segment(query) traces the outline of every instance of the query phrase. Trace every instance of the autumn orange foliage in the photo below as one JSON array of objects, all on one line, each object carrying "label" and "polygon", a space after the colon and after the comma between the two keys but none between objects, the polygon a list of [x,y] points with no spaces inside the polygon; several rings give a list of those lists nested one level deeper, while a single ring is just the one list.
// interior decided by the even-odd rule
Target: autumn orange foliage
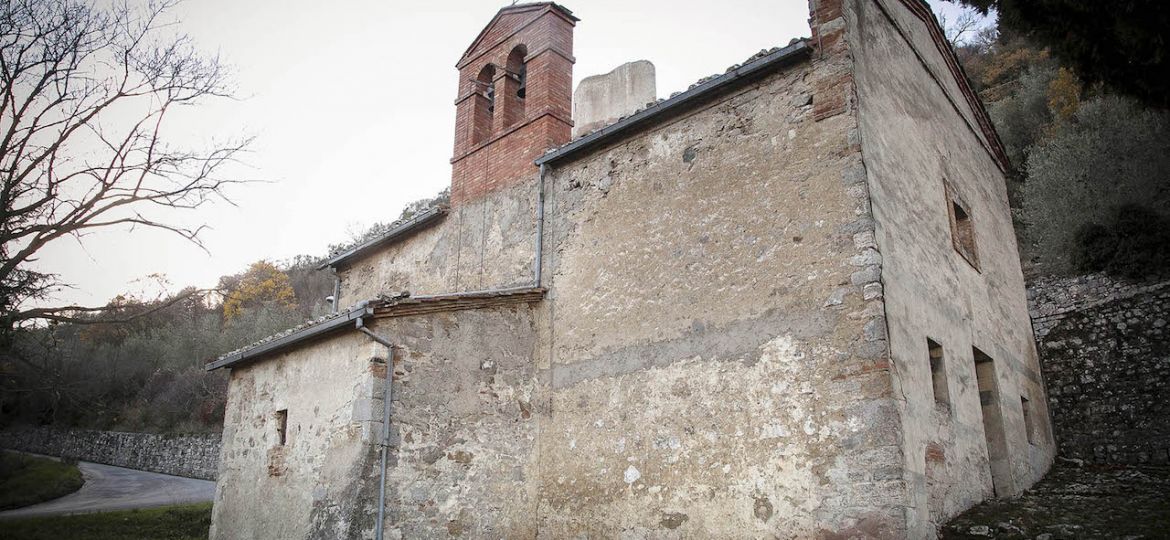
[{"label": "autumn orange foliage", "polygon": [[223,304],[224,319],[229,321],[243,314],[245,309],[262,305],[274,305],[292,310],[296,305],[296,297],[287,275],[269,261],[258,261],[250,266],[241,280],[238,287],[229,293]]}]

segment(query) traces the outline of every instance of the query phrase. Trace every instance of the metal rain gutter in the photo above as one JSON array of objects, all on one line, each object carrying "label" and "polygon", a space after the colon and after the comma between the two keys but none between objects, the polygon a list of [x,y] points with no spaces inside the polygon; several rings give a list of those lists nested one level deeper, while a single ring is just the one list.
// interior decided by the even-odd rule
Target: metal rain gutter
[{"label": "metal rain gutter", "polygon": [[343,265],[350,260],[362,256],[371,249],[392,242],[405,235],[427,225],[446,214],[446,209],[441,206],[435,206],[397,226],[378,237],[370,240],[326,260],[317,267],[318,270]]},{"label": "metal rain gutter", "polygon": [[659,116],[685,109],[718,90],[762,76],[769,68],[778,67],[804,57],[811,53],[812,48],[806,40],[800,40],[760,59],[742,66],[694,87],[671,98],[642,110],[612,124],[575,140],[536,159],[534,163],[541,166],[555,162],[589,148],[596,146],[627,133],[647,123],[657,120]]},{"label": "metal rain gutter", "polygon": [[539,165],[538,196],[536,212],[536,220],[535,257],[533,265],[533,270],[534,280],[533,287],[538,288],[542,287],[543,242],[545,215],[545,187],[546,165],[542,163]]},{"label": "metal rain gutter", "polygon": [[341,279],[336,269],[332,269],[333,279],[333,293],[331,298],[330,314],[338,314],[340,307],[339,303],[340,301],[340,293]]}]

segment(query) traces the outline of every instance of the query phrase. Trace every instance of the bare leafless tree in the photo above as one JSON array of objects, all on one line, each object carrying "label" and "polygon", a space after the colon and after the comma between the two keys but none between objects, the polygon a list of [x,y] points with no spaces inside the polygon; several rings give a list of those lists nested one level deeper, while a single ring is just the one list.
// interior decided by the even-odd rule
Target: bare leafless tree
[{"label": "bare leafless tree", "polygon": [[143,227],[168,231],[202,247],[198,235],[205,226],[189,227],[176,223],[174,210],[195,210],[216,199],[227,201],[224,189],[242,180],[225,177],[224,169],[247,147],[248,139],[212,143],[210,148],[190,149],[172,143],[162,136],[166,122],[177,108],[204,103],[207,99],[230,97],[231,90],[226,71],[217,58],[200,55],[187,36],[174,32],[171,14],[176,0],[161,0],[135,6],[116,0],[110,4],[61,0],[9,0],[0,7],[0,216],[0,303],[6,330],[39,319],[66,321],[73,315],[103,309],[74,306],[28,308],[30,301],[42,299],[62,284],[56,274],[34,271],[30,266],[47,245],[65,239],[80,239],[98,229]]},{"label": "bare leafless tree", "polygon": [[942,14],[938,15],[939,23],[943,30],[946,38],[952,47],[957,49],[964,45],[973,37],[978,37],[980,30],[985,18],[972,8],[964,7],[952,21]]}]

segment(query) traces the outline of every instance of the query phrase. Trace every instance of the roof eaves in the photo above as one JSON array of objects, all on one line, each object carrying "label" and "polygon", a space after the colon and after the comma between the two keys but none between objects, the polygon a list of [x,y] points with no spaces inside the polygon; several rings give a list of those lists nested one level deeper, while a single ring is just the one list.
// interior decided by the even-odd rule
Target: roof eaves
[{"label": "roof eaves", "polygon": [[574,22],[578,22],[581,20],[574,15],[573,11],[566,7],[556,2],[552,2],[552,7],[560,11],[564,15],[570,19]]},{"label": "roof eaves", "polygon": [[227,367],[237,367],[266,355],[273,354],[292,346],[354,325],[357,319],[373,315],[373,309],[366,303],[362,303],[344,312],[311,323],[296,330],[275,336],[255,344],[224,355],[206,365],[206,371]]},{"label": "roof eaves", "polygon": [[523,286],[510,288],[417,296],[413,297],[408,295],[388,297],[384,296],[358,304],[346,311],[326,316],[274,335],[225,355],[206,365],[206,371],[237,367],[280,352],[292,347],[356,325],[356,320],[367,317],[394,317],[495,307],[511,304],[539,302],[547,291],[543,287]]},{"label": "roof eaves", "polygon": [[643,125],[660,119],[671,113],[684,110],[714,93],[740,83],[747,82],[765,74],[769,69],[783,66],[803,58],[811,53],[812,48],[807,40],[802,39],[718,76],[708,79],[679,94],[650,106],[598,130],[578,138],[556,149],[550,151],[533,161],[538,165],[550,164],[589,148],[603,144],[620,137]]},{"label": "roof eaves", "polygon": [[519,287],[429,295],[395,297],[378,304],[373,311],[375,317],[394,317],[495,307],[508,304],[537,302],[544,298],[547,289],[535,286],[521,286]]},{"label": "roof eaves", "polygon": [[435,206],[395,226],[384,234],[336,255],[321,263],[317,268],[319,270],[331,267],[343,266],[363,257],[373,250],[388,245],[410,233],[436,222],[440,218],[446,214],[447,210],[445,206]]}]

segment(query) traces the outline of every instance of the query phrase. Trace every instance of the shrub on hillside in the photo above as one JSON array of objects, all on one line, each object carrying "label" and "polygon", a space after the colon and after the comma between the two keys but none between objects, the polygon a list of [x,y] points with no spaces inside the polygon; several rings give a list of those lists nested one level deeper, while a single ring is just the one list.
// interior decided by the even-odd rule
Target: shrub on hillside
[{"label": "shrub on hillside", "polygon": [[1078,270],[1089,272],[1103,271],[1121,277],[1138,278],[1165,273],[1170,267],[1170,220],[1154,211],[1134,204],[1122,205],[1112,220],[1105,225],[1093,223],[1083,226],[1076,234],[1072,260]]},{"label": "shrub on hillside", "polygon": [[[1152,240],[1143,223],[1151,218],[1149,213],[1134,213],[1133,221],[1125,215],[1136,206],[1158,209],[1170,207],[1170,113],[1144,108],[1129,99],[1106,95],[1085,101],[1071,119],[1054,125],[1046,139],[1029,149],[1026,162],[1027,179],[1023,187],[1023,211],[1028,247],[1041,273],[1066,273],[1078,269],[1081,264],[1095,265],[1103,257],[1109,260],[1140,259]],[[1100,226],[1112,231],[1121,251],[1114,255],[1101,252],[1101,243],[1108,243],[1106,232]],[[1122,230],[1139,232],[1140,239],[1118,238]],[[1135,268],[1134,264],[1114,262],[1112,267],[1119,271],[1118,263]],[[1093,251],[1083,253],[1081,246]]]}]

